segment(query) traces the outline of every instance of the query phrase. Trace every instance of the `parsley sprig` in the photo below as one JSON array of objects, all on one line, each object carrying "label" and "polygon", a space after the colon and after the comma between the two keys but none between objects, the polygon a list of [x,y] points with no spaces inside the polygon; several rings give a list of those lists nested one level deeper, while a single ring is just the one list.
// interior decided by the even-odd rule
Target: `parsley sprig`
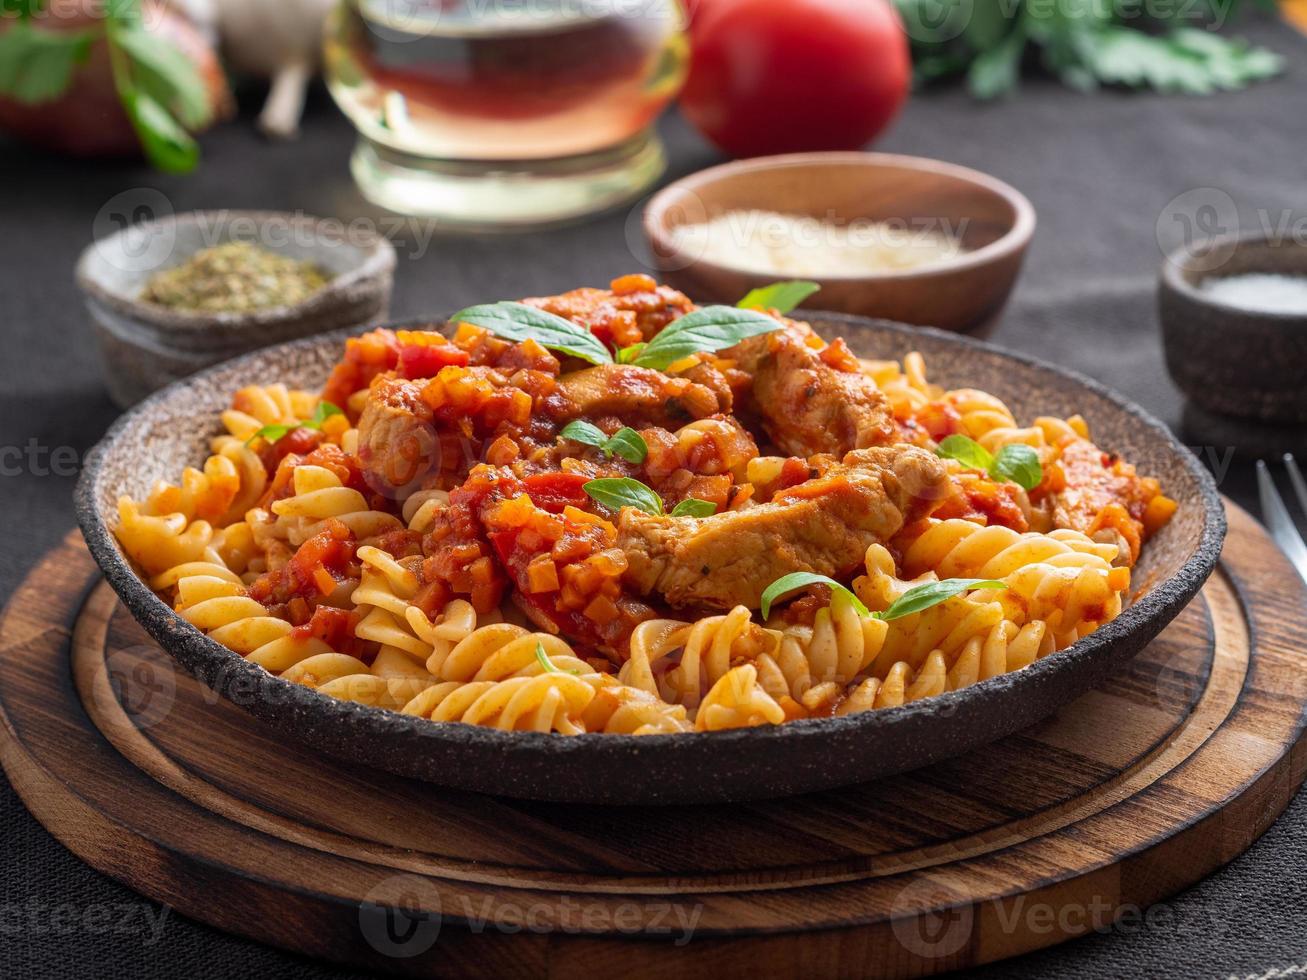
[{"label": "parsley sprig", "polygon": [[143,27],[140,0],[104,0],[102,21],[81,31],[54,31],[38,26],[32,19],[46,8],[46,0],[0,0],[0,21],[17,21],[0,35],[0,94],[32,106],[56,100],[67,91],[79,66],[86,64],[93,46],[102,40],[107,47],[114,88],[150,162],[164,172],[184,173],[194,169],[199,159],[199,147],[188,131],[203,127],[213,116],[205,84],[194,64],[172,41]]}]

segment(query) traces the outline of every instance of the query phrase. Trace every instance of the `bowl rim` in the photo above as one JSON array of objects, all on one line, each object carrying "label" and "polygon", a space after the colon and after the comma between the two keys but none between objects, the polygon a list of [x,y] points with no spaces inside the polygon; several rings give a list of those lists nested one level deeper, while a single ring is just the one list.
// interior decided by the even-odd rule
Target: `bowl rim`
[{"label": "bowl rim", "polygon": [[[1300,326],[1307,322],[1307,311],[1299,312],[1250,309],[1213,297],[1188,280],[1186,273],[1200,271],[1200,281],[1209,278],[1222,278],[1218,271],[1190,270],[1188,263],[1193,259],[1192,246],[1185,244],[1177,247],[1167,254],[1162,264],[1160,279],[1162,286],[1192,302],[1238,319],[1262,321],[1268,324]],[[1290,237],[1276,238],[1274,233],[1259,231],[1240,231],[1210,239],[1206,244],[1211,248],[1230,248],[1233,252],[1245,246],[1264,246],[1268,248],[1292,250],[1302,253],[1304,260],[1302,277],[1307,279],[1307,242],[1296,241]],[[1238,274],[1258,274],[1253,271]]]},{"label": "bowl rim", "polygon": [[[998,239],[974,251],[962,251],[948,258],[903,270],[885,270],[854,274],[803,277],[830,284],[882,283],[945,276],[984,267],[1022,253],[1027,247],[1036,229],[1037,219],[1033,203],[1015,187],[987,173],[939,159],[894,153],[853,151],[788,154],[731,161],[698,171],[667,185],[650,198],[643,211],[643,230],[657,262],[659,255],[685,258],[687,252],[675,244],[662,219],[675,202],[705,186],[748,173],[828,165],[874,169],[891,167],[933,174],[978,187],[1008,204],[1015,214],[1011,225]],[[715,271],[761,278],[781,276],[785,274],[720,263],[700,257],[679,268],[699,267]]]},{"label": "bowl rim", "polygon": [[[179,212],[135,223],[87,244],[80,254],[73,273],[78,288],[89,298],[142,324],[182,337],[216,327],[242,335],[311,317],[320,311],[348,301],[347,291],[361,282],[393,272],[398,262],[393,244],[377,228],[354,229],[340,219],[325,218],[301,212],[250,209],[218,208]],[[272,221],[283,221],[293,228],[309,229],[326,239],[323,226],[339,222],[344,229],[338,243],[354,248],[363,256],[352,267],[331,277],[322,287],[299,302],[243,312],[211,312],[178,310],[149,303],[105,285],[93,269],[100,248],[111,247],[128,234],[158,234],[174,226],[196,224],[205,218],[215,222],[246,219],[263,226]],[[186,253],[181,262],[196,254],[200,249]],[[234,239],[222,239],[214,244],[221,244]]]},{"label": "bowl rim", "polygon": [[[1028,355],[947,331],[818,310],[799,310],[793,315],[820,323],[859,323],[906,337],[926,336],[944,343],[1004,357],[1079,385],[1132,416],[1168,448],[1195,482],[1202,525],[1195,549],[1172,576],[1156,582],[1115,619],[1065,649],[1024,667],[959,689],[899,706],[833,718],[802,719],[775,726],[637,736],[601,733],[561,736],[551,733],[505,731],[457,722],[440,722],[334,698],[268,673],[186,622],[148,587],[122,552],[98,507],[97,496],[106,458],[136,417],[185,391],[191,384],[214,374],[250,366],[274,351],[308,349],[354,335],[358,328],[346,328],[247,353],[170,384],[123,414],[87,455],[74,495],[78,523],[92,556],[128,610],[174,660],[187,664],[177,651],[189,645],[223,667],[224,687],[249,682],[253,690],[276,691],[278,711],[288,719],[297,714],[355,737],[383,738],[398,735],[519,752],[569,754],[608,746],[613,751],[662,749],[688,751],[711,740],[719,744],[823,741],[850,734],[869,734],[880,728],[913,721],[1007,688],[1024,688],[1033,696],[1045,679],[1077,663],[1103,655],[1160,616],[1167,623],[1192,598],[1216,566],[1226,532],[1225,508],[1213,477],[1160,420],[1096,380]],[[405,319],[384,324],[393,330],[447,323],[446,316]]]}]

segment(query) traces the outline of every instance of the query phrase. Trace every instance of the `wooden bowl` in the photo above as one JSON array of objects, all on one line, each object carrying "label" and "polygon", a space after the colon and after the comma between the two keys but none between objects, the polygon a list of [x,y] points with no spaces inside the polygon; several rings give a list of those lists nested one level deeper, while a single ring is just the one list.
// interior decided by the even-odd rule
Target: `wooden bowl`
[{"label": "wooden bowl", "polygon": [[119,494],[143,496],[158,479],[176,480],[183,467],[201,461],[233,391],[245,385],[277,381],[309,388],[321,385],[341,352],[343,333],[291,343],[242,357],[160,391],[121,419],[88,457],[77,491],[78,519],[92,553],[126,607],[164,649],[200,680],[286,735],[342,759],[461,789],[527,799],[606,804],[727,802],[775,797],[852,784],[917,768],[1011,734],[1057,710],[1123,667],[1192,599],[1217,562],[1225,530],[1223,507],[1210,473],[1160,423],[1093,380],[951,333],[828,314],[811,320],[825,336],[841,335],[862,356],[894,359],[919,349],[935,379],[946,386],[979,386],[1006,400],[1019,417],[1082,413],[1103,449],[1121,452],[1181,503],[1174,520],[1146,545],[1134,579],[1143,591],[1119,617],[1076,644],[1018,671],[902,707],[744,730],[639,737],[598,734],[568,736],[515,732],[431,721],[338,700],[268,674],[186,623],[137,576],[110,531]]},{"label": "wooden bowl", "polygon": [[[702,300],[735,303],[753,288],[783,279],[806,278],[819,282],[822,290],[805,304],[811,307],[957,331],[973,331],[987,326],[1001,311],[1018,276],[1035,224],[1035,211],[1026,197],[1012,187],[983,173],[937,160],[881,153],[810,153],[739,161],[701,171],[668,186],[650,200],[644,214],[644,228],[656,265],[669,283]],[[672,232],[682,225],[698,224],[736,210],[762,210],[805,215],[842,224],[858,221],[908,222],[909,229],[933,225],[958,230],[964,250],[956,256],[909,270],[876,272],[851,276],[796,276],[763,269],[730,266],[711,261],[678,243]]]}]

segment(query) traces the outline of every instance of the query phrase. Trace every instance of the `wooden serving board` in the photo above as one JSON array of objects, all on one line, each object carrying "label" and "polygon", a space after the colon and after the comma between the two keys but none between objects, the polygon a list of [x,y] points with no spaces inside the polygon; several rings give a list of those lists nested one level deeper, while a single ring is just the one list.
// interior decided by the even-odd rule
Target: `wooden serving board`
[{"label": "wooden serving board", "polygon": [[74,534],[45,558],[15,595],[0,625],[0,760],[36,818],[77,855],[141,893],[224,930],[308,954],[404,974],[453,976],[915,975],[1000,959],[1110,925],[1116,916],[1168,896],[1240,854],[1277,818],[1307,773],[1302,737],[1307,699],[1307,589],[1251,517],[1230,505],[1231,532],[1220,568],[1195,602],[1120,677],[1023,733],[951,761],[885,782],[785,800],[734,806],[635,809],[523,803],[448,791],[336,761],[284,740],[178,671],[118,604]]}]

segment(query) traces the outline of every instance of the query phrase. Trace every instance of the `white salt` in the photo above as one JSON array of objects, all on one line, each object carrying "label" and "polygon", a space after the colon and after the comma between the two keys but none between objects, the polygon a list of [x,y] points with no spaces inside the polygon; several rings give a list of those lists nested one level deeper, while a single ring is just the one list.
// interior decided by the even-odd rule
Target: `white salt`
[{"label": "white salt", "polygon": [[1203,280],[1200,287],[1205,294],[1218,301],[1250,311],[1307,315],[1307,277],[1277,274],[1250,273],[1223,277],[1208,277]]}]

